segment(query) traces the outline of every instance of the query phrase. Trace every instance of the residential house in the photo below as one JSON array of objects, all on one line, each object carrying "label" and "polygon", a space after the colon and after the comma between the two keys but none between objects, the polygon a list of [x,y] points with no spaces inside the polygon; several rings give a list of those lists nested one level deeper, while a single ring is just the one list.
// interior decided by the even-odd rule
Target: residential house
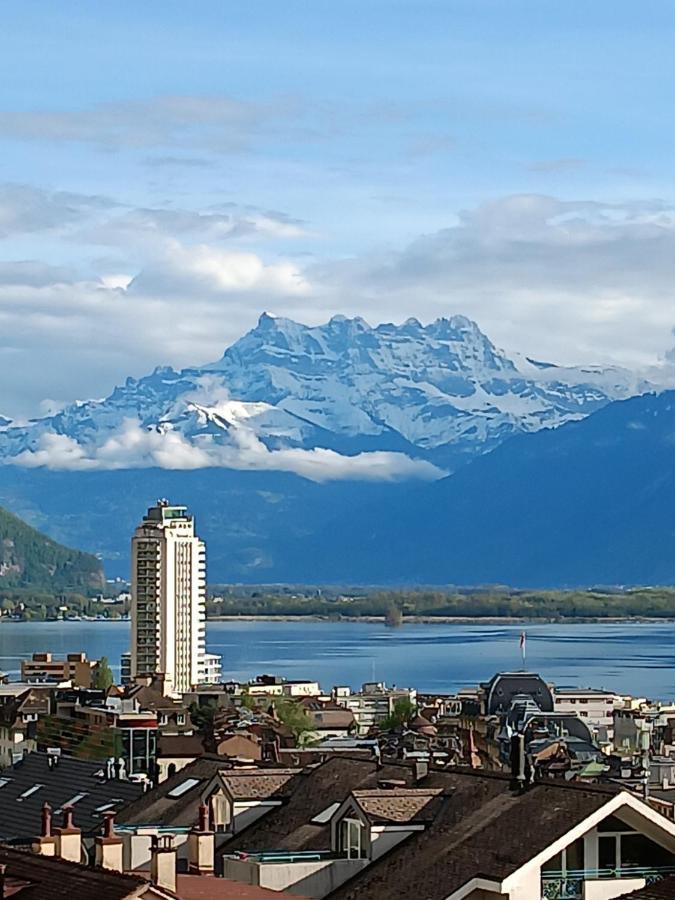
[{"label": "residential house", "polygon": [[143,791],[140,785],[115,777],[114,771],[105,763],[88,761],[62,755],[34,752],[27,755],[13,767],[4,769],[0,774],[0,841],[13,843],[30,841],[39,831],[43,806],[46,802],[57,815],[67,806],[74,807],[83,835],[91,836],[100,829],[106,812],[115,811],[138,798]]},{"label": "residential house", "polygon": [[319,812],[316,802],[300,805],[301,787],[286,805],[262,819],[223,848],[224,876],[252,884],[332,900],[409,900],[417,897],[426,900],[534,900],[565,897],[571,900],[609,900],[645,886],[647,881],[675,870],[675,825],[632,794],[610,786],[589,786],[543,780],[524,790],[514,787],[510,776],[459,769],[430,772],[412,787],[397,779],[382,779],[372,787],[357,787]]},{"label": "residential house", "polygon": [[49,714],[51,690],[24,683],[0,683],[0,770],[13,764],[37,748],[36,735],[38,717]]}]

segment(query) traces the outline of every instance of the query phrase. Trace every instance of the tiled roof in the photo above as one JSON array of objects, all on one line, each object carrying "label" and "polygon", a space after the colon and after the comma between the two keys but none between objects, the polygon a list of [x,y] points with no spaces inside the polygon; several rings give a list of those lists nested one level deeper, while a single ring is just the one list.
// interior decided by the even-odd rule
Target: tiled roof
[{"label": "tiled roof", "polygon": [[[27,755],[14,767],[0,771],[0,840],[14,842],[31,839],[39,834],[43,803],[48,802],[55,813],[70,801],[78,798],[74,804],[74,822],[85,834],[98,831],[103,821],[103,812],[117,810],[142,794],[142,787],[131,782],[105,778],[105,763],[82,760],[62,755],[54,767],[50,768],[47,753],[36,752]],[[57,813],[54,824],[61,825]]]},{"label": "tiled roof", "polygon": [[278,798],[289,796],[294,789],[293,780],[299,775],[302,770],[297,768],[289,769],[274,769],[266,771],[259,769],[225,770],[220,773],[220,778],[233,799],[245,800]]},{"label": "tiled roof", "polygon": [[400,779],[412,784],[412,769],[407,765],[389,765],[379,768],[375,761],[352,758],[344,755],[327,760],[319,765],[302,773],[294,783],[295,790],[285,804],[268,813],[248,827],[226,845],[228,853],[240,850],[251,852],[282,849],[298,851],[303,850],[330,850],[330,826],[325,824],[313,824],[311,820],[324,811],[333,803],[343,802],[354,789],[376,788],[380,779]]},{"label": "tiled roof", "polygon": [[202,738],[196,734],[190,735],[179,734],[175,735],[160,735],[158,739],[158,757],[196,757],[204,754],[204,749]]},{"label": "tiled roof", "polygon": [[431,821],[438,810],[439,806],[438,799],[442,793],[441,787],[434,789],[393,789],[359,790],[353,791],[352,795],[369,820],[373,822],[402,824],[412,822]]},{"label": "tiled roof", "polygon": [[6,895],[21,900],[115,900],[136,897],[145,880],[132,875],[125,875],[63,861],[0,845],[0,864],[6,865]]},{"label": "tiled roof", "polygon": [[[280,893],[255,885],[251,885],[222,878],[216,878],[208,876],[177,875],[176,895],[182,900],[275,900],[279,900]],[[304,900],[301,896],[293,893],[293,900]]]},{"label": "tiled roof", "polygon": [[502,880],[606,803],[616,791],[598,787],[581,788],[557,782],[539,783],[523,794],[511,791],[509,777],[458,769],[451,771],[431,773],[425,784],[444,788],[434,820],[422,832],[417,832],[393,851],[376,860],[358,875],[329,895],[332,900],[407,900],[413,896],[418,900],[442,900],[475,877]]},{"label": "tiled roof", "polygon": [[[198,758],[175,774],[155,787],[140,796],[137,800],[121,809],[116,818],[117,825],[160,825],[189,828],[197,822],[201,793],[208,782],[223,766],[223,758],[213,755],[205,755]],[[185,792],[180,790],[183,785],[187,785]],[[178,791],[178,795],[170,796],[174,791]]]}]

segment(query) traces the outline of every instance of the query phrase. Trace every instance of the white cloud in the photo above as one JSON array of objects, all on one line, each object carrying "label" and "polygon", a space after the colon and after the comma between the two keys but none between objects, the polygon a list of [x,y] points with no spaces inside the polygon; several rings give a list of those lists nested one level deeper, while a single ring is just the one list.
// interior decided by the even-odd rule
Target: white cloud
[{"label": "white cloud", "polygon": [[182,470],[218,467],[242,470],[269,470],[290,472],[316,482],[338,480],[395,481],[412,479],[435,480],[447,473],[425,460],[414,460],[401,453],[383,452],[366,452],[353,456],[346,456],[331,450],[319,448],[308,450],[297,448],[270,451],[249,429],[234,429],[232,445],[224,446],[207,439],[199,445],[192,444],[176,431],[143,428],[137,421],[128,418],[118,433],[106,439],[100,447],[85,448],[69,437],[52,433],[42,434],[37,449],[25,451],[12,460],[15,464],[30,468],[43,467],[55,470],[106,470],[153,467]]},{"label": "white cloud", "polygon": [[606,204],[588,201],[564,201],[541,195],[513,195],[460,213],[455,224],[438,232],[422,236],[403,249],[319,266],[307,270],[313,282],[321,284],[336,306],[342,297],[342,312],[367,313],[372,320],[401,317],[413,311],[423,319],[460,312],[474,318],[495,342],[532,355],[565,363],[616,361],[640,367],[655,362],[669,344],[668,336],[675,317],[675,208],[658,201]]}]

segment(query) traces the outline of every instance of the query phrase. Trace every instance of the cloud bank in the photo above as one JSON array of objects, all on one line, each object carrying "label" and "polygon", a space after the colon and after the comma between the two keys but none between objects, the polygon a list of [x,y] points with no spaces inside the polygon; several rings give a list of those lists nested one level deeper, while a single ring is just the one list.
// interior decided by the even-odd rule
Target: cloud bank
[{"label": "cloud bank", "polygon": [[271,470],[289,472],[316,482],[339,480],[378,481],[394,481],[414,479],[435,480],[447,474],[429,462],[412,459],[404,454],[389,452],[365,452],[352,456],[343,455],[328,449],[318,448],[307,450],[297,448],[270,450],[248,429],[238,429],[233,432],[233,445],[222,446],[209,438],[192,444],[176,431],[159,429],[145,429],[135,420],[127,419],[118,433],[108,439],[99,447],[84,447],[70,437],[54,433],[42,434],[37,449],[23,452],[11,461],[15,464],[29,468],[43,467],[54,470],[107,470],[156,467],[168,469],[185,470],[217,467],[241,470]]}]

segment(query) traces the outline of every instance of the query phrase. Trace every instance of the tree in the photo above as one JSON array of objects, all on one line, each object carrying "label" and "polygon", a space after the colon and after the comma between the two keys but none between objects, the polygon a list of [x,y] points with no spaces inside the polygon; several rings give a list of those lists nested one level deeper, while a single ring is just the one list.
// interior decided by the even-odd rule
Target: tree
[{"label": "tree", "polygon": [[407,698],[403,697],[398,699],[394,703],[392,713],[382,722],[381,729],[386,731],[408,725],[415,717],[417,713],[417,707]]},{"label": "tree", "polygon": [[189,708],[189,712],[192,724],[202,738],[202,742],[206,751],[215,754],[217,747],[216,733],[217,729],[217,719],[219,711],[217,707],[213,704],[201,705],[194,701]]},{"label": "tree", "polygon": [[294,701],[283,698],[275,698],[273,702],[275,711],[280,722],[290,729],[294,736],[298,746],[303,746],[309,742],[314,728],[312,720],[301,705]]},{"label": "tree", "polygon": [[106,690],[114,684],[114,678],[107,656],[101,657],[96,666],[94,672],[93,687],[102,690]]},{"label": "tree", "polygon": [[400,627],[403,620],[403,615],[399,606],[392,604],[387,609],[385,615],[385,625],[389,627]]}]

